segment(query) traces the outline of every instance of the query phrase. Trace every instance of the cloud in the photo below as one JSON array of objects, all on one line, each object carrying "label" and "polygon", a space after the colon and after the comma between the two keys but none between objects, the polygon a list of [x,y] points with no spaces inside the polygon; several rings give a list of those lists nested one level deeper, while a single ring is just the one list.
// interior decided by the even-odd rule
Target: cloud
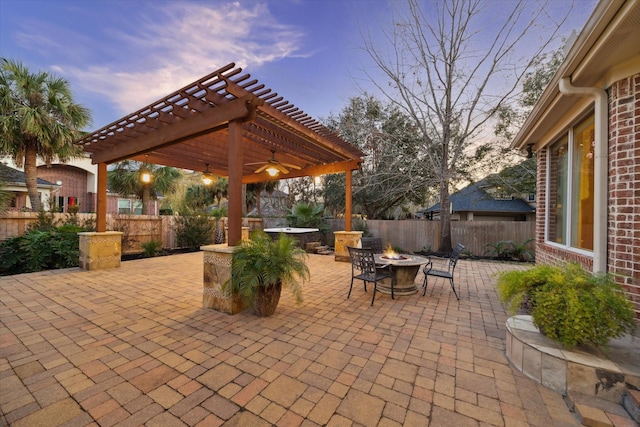
[{"label": "cloud", "polygon": [[61,69],[86,90],[97,93],[107,98],[124,114],[131,112],[231,62],[242,67],[249,65],[253,71],[266,63],[293,56],[306,56],[300,50],[305,34],[298,28],[280,23],[271,15],[266,5],[251,3],[245,9],[238,3],[210,6],[204,4],[175,2],[177,3],[157,3],[166,6],[152,15],[140,16],[135,32],[109,30],[110,43],[115,43],[122,51],[119,61],[112,57],[102,63],[94,62],[90,65],[57,65]]}]

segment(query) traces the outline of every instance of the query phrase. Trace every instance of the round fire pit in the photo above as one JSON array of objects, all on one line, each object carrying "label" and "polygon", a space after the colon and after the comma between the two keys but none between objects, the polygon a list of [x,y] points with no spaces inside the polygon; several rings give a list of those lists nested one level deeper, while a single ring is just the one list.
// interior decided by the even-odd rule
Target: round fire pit
[{"label": "round fire pit", "polygon": [[408,258],[402,255],[382,255],[381,257],[382,259],[393,260],[405,260]]},{"label": "round fire pit", "polygon": [[415,294],[418,290],[414,282],[421,265],[426,264],[429,259],[414,255],[405,255],[395,254],[391,255],[379,254],[375,254],[375,260],[377,264],[387,264],[391,265],[391,270],[392,278],[385,278],[378,282],[378,291],[387,294],[391,294],[391,282],[395,280],[394,289],[394,295],[398,296]]}]

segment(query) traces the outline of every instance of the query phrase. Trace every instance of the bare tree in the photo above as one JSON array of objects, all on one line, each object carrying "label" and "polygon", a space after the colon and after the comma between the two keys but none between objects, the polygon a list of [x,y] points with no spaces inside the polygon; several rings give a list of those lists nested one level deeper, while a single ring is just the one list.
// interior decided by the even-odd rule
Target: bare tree
[{"label": "bare tree", "polygon": [[[353,174],[353,202],[357,212],[365,215],[370,219],[386,219],[399,216],[412,205],[421,205],[426,199],[429,187],[433,187],[433,173],[421,163],[422,147],[419,129],[414,125],[414,121],[394,104],[381,102],[374,97],[366,94],[352,98],[340,114],[336,116],[332,115],[326,120],[327,126],[338,131],[342,138],[356,146],[365,153],[365,160],[360,169]],[[329,209],[335,199],[328,194],[325,199]],[[327,186],[328,191],[334,190],[336,186]],[[333,184],[338,184],[334,179]]]},{"label": "bare tree", "polygon": [[[386,79],[376,79],[370,72],[366,73],[380,91],[414,120],[423,138],[423,154],[425,165],[436,173],[440,197],[441,239],[439,251],[448,252],[452,251],[449,200],[451,182],[459,178],[465,166],[472,166],[487,149],[482,146],[481,136],[502,106],[510,102],[536,57],[546,51],[568,17],[568,12],[545,31],[544,39],[533,41],[526,35],[539,34],[538,27],[549,16],[546,12],[550,3],[534,3],[526,0],[493,3],[480,0],[447,0],[423,2],[416,0],[408,0],[406,9],[398,12],[392,20],[392,25],[384,32],[388,45],[381,44],[369,34],[363,34],[364,48]],[[482,8],[486,5],[497,7],[490,19]],[[521,51],[527,53],[527,59],[516,58]]]}]

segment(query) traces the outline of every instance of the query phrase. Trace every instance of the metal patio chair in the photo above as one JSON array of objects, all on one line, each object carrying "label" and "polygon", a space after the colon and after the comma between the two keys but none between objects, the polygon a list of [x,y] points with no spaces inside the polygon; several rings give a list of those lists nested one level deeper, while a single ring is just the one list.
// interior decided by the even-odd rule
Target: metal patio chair
[{"label": "metal patio chair", "polygon": [[374,254],[383,254],[382,239],[378,237],[362,237],[361,240],[361,244],[362,248],[369,248],[374,250]]},{"label": "metal patio chair", "polygon": [[363,280],[365,293],[367,291],[366,282],[374,283],[373,295],[371,305],[373,305],[377,288],[378,281],[385,278],[392,278],[391,285],[391,293],[392,299],[394,298],[393,291],[393,280],[389,265],[383,268],[376,266],[373,249],[365,248],[357,248],[347,246],[351,260],[352,274],[349,292],[347,298],[349,298],[352,290],[354,279],[358,279]]},{"label": "metal patio chair", "polygon": [[465,247],[462,244],[458,243],[451,254],[448,260],[448,266],[446,270],[442,269],[434,269],[433,259],[429,256],[429,261],[423,269],[424,276],[423,291],[423,297],[426,293],[428,276],[431,276],[449,279],[452,290],[458,301],[460,299],[456,291],[454,281],[454,274],[455,268],[461,254]]}]

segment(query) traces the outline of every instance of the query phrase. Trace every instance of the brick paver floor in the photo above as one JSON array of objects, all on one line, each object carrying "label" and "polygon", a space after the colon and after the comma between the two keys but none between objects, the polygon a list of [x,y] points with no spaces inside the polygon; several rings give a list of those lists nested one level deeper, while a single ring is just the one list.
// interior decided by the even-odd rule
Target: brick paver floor
[{"label": "brick paver floor", "polygon": [[275,316],[260,319],[248,311],[233,316],[202,308],[202,252],[122,263],[122,268],[90,272],[73,269],[0,277],[0,410],[4,426],[220,426],[324,426],[578,426],[560,395],[523,376],[510,366],[505,356],[505,312],[496,295],[493,273],[519,265],[462,260],[456,268],[461,300],[457,302],[447,283],[440,281],[422,297],[418,294],[392,298],[378,294],[373,308],[360,283],[356,283],[350,299],[346,299],[350,277],[350,264],[335,262],[331,256],[311,255],[308,262],[313,276],[305,286],[305,302],[298,307],[285,291]]}]

